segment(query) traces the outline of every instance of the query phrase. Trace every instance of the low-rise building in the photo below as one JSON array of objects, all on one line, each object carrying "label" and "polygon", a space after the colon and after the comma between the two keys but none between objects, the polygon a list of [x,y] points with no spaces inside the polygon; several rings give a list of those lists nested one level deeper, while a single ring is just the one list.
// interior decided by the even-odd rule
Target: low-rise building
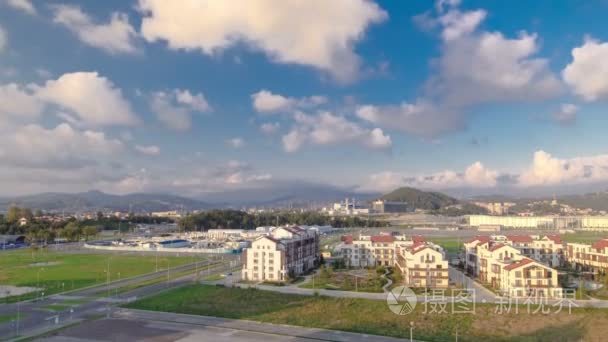
[{"label": "low-rise building", "polygon": [[478,236],[464,243],[465,261],[465,270],[472,276],[494,288],[504,295],[512,297],[536,297],[559,298],[563,297],[563,289],[559,286],[557,271],[551,267],[561,265],[563,247],[559,238],[555,236],[526,236],[522,235],[512,236],[492,235],[494,236]]},{"label": "low-rise building", "polygon": [[249,281],[283,282],[288,280],[315,268],[318,264],[320,256],[318,233],[314,230],[294,226],[292,227],[280,227],[273,230],[267,235],[260,236],[252,242],[251,247],[244,249],[243,258],[242,279]]},{"label": "low-rise building", "polygon": [[412,287],[441,288],[447,288],[449,284],[448,263],[445,257],[445,254],[442,248],[432,243],[419,242],[407,247],[397,246],[396,250],[395,265],[401,271],[405,285]]},{"label": "low-rise building", "polygon": [[608,273],[608,239],[603,239],[591,244],[577,243],[568,243],[566,249],[566,260],[572,267],[580,270],[592,272],[595,274],[604,274]]}]

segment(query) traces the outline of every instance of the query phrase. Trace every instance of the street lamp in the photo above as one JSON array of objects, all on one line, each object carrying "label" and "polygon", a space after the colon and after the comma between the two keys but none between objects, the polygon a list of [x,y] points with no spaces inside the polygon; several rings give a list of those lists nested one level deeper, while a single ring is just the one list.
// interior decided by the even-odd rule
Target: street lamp
[{"label": "street lamp", "polygon": [[414,322],[412,321],[410,321],[410,342],[413,342],[413,336]]}]

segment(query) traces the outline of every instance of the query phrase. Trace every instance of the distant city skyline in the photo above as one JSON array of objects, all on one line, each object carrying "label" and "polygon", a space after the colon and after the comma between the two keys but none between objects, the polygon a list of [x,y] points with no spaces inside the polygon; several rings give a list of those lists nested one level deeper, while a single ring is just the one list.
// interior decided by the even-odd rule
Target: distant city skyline
[{"label": "distant city skyline", "polygon": [[383,193],[403,185],[467,196],[482,194],[543,195],[600,191],[608,189],[608,142],[606,113],[608,96],[608,35],[602,21],[608,9],[607,1],[538,1],[533,5],[498,1],[454,0],[392,2],[364,0],[281,2],[268,0],[187,2],[154,0],[106,1],[101,2],[0,0],[0,197],[47,192],[79,192],[95,189],[114,194],[143,192],[170,193],[196,198],[243,192],[252,197],[310,189],[342,189],[352,194]]}]

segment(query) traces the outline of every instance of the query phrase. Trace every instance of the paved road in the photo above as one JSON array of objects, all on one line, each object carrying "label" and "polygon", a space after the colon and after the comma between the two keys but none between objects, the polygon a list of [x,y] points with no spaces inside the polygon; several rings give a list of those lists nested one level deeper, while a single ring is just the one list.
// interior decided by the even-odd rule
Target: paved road
[{"label": "paved road", "polygon": [[115,311],[110,319],[101,320],[85,323],[77,327],[67,329],[49,338],[44,341],[126,341],[143,340],[153,338],[157,341],[266,341],[313,341],[362,342],[366,341],[391,342],[404,341],[395,338],[322,329],[256,322],[221,318],[125,309]]},{"label": "paved road", "polygon": [[[16,321],[0,323],[0,340],[13,339],[16,335],[25,336],[35,335],[61,325],[80,321],[91,317],[108,315],[117,305],[134,299],[152,295],[170,288],[182,286],[195,280],[195,274],[190,274],[185,276],[138,288],[122,293],[118,293],[110,291],[111,297],[104,297],[92,298],[88,296],[93,293],[107,293],[107,285],[102,285],[91,288],[71,292],[67,295],[59,295],[51,296],[39,301],[33,301],[11,304],[0,304],[0,315],[20,315],[19,325]],[[230,263],[226,261],[220,265],[212,266],[208,272],[213,273],[228,272],[231,268]],[[120,286],[132,285],[139,282],[149,280],[149,276],[142,276],[130,281],[120,281]],[[60,311],[53,311],[51,305],[61,305],[56,308]]]}]

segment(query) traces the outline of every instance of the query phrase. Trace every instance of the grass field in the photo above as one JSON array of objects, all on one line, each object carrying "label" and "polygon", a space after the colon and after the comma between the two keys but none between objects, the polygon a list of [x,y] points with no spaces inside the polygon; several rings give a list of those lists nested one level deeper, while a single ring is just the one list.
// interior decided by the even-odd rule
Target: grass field
[{"label": "grass field", "polygon": [[442,246],[447,253],[454,255],[458,254],[463,245],[464,242],[468,240],[468,238],[456,237],[427,237],[426,239],[429,241]]},{"label": "grass field", "polygon": [[329,268],[322,268],[315,277],[314,285],[312,280],[298,287],[312,289],[312,288],[319,289],[367,292],[383,292],[382,287],[388,282],[380,276],[382,274],[378,274],[375,269],[344,270],[336,271]]},{"label": "grass field", "polygon": [[566,309],[558,314],[533,314],[521,309],[520,313],[496,314],[494,305],[478,305],[474,314],[424,314],[422,305],[418,305],[412,314],[401,316],[392,313],[385,302],[360,299],[289,295],[252,289],[227,288],[201,285],[193,285],[170,291],[126,305],[131,308],[243,319],[281,324],[287,324],[409,338],[409,323],[414,322],[414,338],[429,341],[453,341],[458,329],[459,341],[582,341],[605,341],[604,337],[608,335],[608,310],[592,309],[574,309],[570,315]]},{"label": "grass field", "polygon": [[608,238],[608,232],[575,232],[577,233],[565,234],[561,235],[563,240],[566,242],[577,243],[590,243],[604,238]]},{"label": "grass field", "polygon": [[[6,285],[25,286],[43,288],[46,295],[103,283],[108,280],[113,281],[156,271],[156,257],[152,254],[143,255],[129,254],[79,254],[64,253],[51,251],[42,251],[34,252],[25,249],[0,253],[0,285]],[[158,270],[190,263],[196,260],[191,256],[180,257],[172,256],[158,256]],[[19,297],[25,299],[35,297],[36,293]],[[106,273],[109,265],[109,277]],[[195,256],[199,260],[203,259],[199,256]]]}]

